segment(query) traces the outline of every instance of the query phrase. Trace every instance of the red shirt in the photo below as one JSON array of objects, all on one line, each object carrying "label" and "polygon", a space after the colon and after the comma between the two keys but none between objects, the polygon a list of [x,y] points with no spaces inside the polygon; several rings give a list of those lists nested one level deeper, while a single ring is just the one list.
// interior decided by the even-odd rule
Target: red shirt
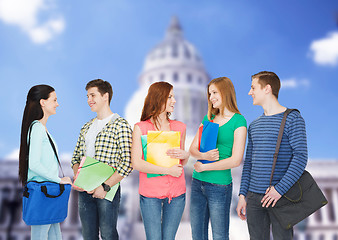
[{"label": "red shirt", "polygon": [[[184,169],[181,176],[177,178],[169,175],[147,178],[147,174],[142,172],[139,173],[139,194],[145,197],[154,198],[164,199],[165,198],[169,198],[169,202],[173,198],[181,195],[186,192],[186,186],[185,184]],[[143,121],[135,124],[140,127],[142,135],[147,135],[147,131],[154,131],[156,130],[153,124],[150,120],[146,120],[148,121]],[[181,134],[181,138],[186,129],[186,125],[179,121],[169,120],[170,124],[170,131],[179,131]],[[144,156],[142,152],[142,159],[144,159]]]}]

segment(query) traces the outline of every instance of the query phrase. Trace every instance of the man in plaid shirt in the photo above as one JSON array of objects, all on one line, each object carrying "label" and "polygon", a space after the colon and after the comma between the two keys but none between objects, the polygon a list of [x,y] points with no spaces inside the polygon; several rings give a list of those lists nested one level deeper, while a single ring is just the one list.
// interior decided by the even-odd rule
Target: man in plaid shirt
[{"label": "man in plaid shirt", "polygon": [[82,232],[84,240],[88,240],[99,239],[99,231],[101,235],[101,239],[118,239],[118,233],[116,227],[120,201],[120,186],[112,202],[104,199],[111,187],[118,183],[132,171],[131,162],[131,154],[132,132],[131,128],[127,121],[117,114],[112,112],[110,108],[110,103],[113,93],[110,83],[101,79],[97,79],[89,82],[86,86],[88,100],[87,101],[92,111],[97,113],[97,117],[84,124],[81,130],[73,155],[71,163],[75,176],[81,160],[84,156],[92,157],[113,167],[116,169],[113,175],[98,187],[91,192],[87,192],[79,190],[79,212],[82,225]]}]

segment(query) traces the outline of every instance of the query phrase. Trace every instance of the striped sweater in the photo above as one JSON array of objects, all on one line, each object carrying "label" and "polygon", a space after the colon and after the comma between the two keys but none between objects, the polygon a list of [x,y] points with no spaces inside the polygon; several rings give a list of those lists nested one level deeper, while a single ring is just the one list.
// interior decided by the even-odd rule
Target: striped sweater
[{"label": "striped sweater", "polygon": [[[273,156],[277,141],[280,126],[284,113],[280,113],[272,116],[265,116],[264,114],[250,124],[248,131],[248,142],[241,180],[240,194],[246,196],[247,192],[250,191],[255,193],[264,194],[269,185],[273,161]],[[292,111],[287,118],[273,178],[272,184],[280,195],[284,195],[299,178],[305,168],[307,161],[307,145],[305,123],[300,113],[296,111]]]}]

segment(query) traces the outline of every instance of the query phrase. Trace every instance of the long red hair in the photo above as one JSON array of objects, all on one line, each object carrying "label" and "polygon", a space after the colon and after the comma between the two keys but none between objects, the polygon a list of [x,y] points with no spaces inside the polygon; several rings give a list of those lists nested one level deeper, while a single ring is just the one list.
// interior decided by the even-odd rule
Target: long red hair
[{"label": "long red hair", "polygon": [[[155,82],[149,87],[148,92],[148,93],[145,99],[141,117],[140,121],[145,121],[151,118],[153,118],[154,123],[156,128],[159,129],[159,123],[158,118],[160,114],[164,111],[170,92],[173,88],[173,87],[170,83],[166,82]],[[168,112],[166,117],[169,120],[170,113]]]}]

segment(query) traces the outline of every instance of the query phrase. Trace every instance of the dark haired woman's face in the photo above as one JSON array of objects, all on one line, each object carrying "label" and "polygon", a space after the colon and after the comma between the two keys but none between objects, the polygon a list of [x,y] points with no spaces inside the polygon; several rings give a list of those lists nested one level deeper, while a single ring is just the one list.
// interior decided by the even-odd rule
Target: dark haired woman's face
[{"label": "dark haired woman's face", "polygon": [[173,89],[170,90],[172,91],[170,91],[166,105],[165,111],[168,112],[172,113],[174,110],[174,106],[176,102],[174,95]]},{"label": "dark haired woman's face", "polygon": [[57,101],[57,96],[55,92],[56,91],[54,91],[49,94],[49,98],[47,100],[41,99],[41,106],[44,113],[44,115],[48,116],[56,114],[56,109],[59,105]]}]

